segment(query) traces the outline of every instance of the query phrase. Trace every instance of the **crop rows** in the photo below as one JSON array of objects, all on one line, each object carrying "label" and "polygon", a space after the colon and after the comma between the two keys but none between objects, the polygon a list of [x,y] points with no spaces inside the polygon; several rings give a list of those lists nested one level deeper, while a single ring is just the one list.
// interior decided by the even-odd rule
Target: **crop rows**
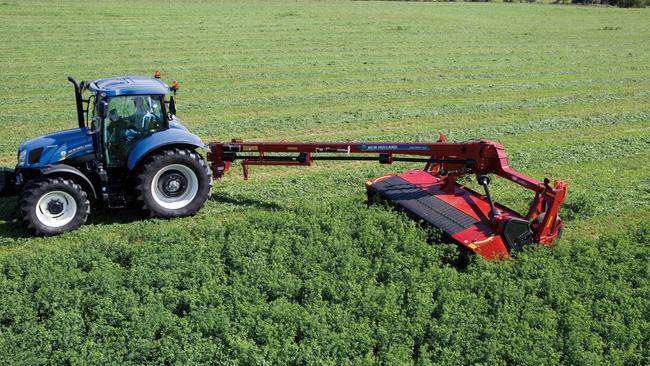
[{"label": "crop rows", "polygon": [[[70,74],[85,80],[118,75],[146,74],[161,68],[165,81],[180,80],[179,118],[206,141],[231,139],[318,141],[435,141],[442,132],[452,141],[485,138],[504,144],[514,169],[536,178],[561,178],[569,183],[569,196],[560,213],[565,222],[564,238],[553,248],[529,248],[510,262],[488,262],[472,257],[465,262],[447,238],[382,205],[366,206],[363,182],[383,174],[418,167],[412,164],[381,165],[363,162],[321,162],[310,168],[251,167],[251,180],[242,183],[239,165],[215,185],[212,200],[194,217],[168,221],[149,219],[136,210],[96,210],[82,229],[56,238],[34,238],[19,224],[13,199],[0,198],[0,364],[161,364],[165,363],[284,364],[649,364],[650,286],[648,279],[650,256],[650,97],[649,10],[518,4],[383,2],[228,2],[57,2],[8,0],[0,4],[0,166],[13,166],[19,144],[27,138],[76,125],[72,89],[65,79]],[[496,200],[525,212],[532,193],[497,179],[492,186]],[[462,183],[479,190],[471,176]]]}]

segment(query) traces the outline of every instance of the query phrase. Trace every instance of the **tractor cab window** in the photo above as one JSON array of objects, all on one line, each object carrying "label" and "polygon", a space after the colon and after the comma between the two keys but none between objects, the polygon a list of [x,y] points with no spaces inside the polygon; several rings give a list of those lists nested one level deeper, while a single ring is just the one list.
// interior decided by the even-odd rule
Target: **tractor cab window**
[{"label": "tractor cab window", "polygon": [[119,96],[110,98],[108,105],[108,114],[104,121],[104,137],[106,148],[106,162],[108,166],[122,166],[126,163],[126,159],[131,148],[137,141],[150,134],[164,128],[163,106],[162,96],[140,95],[130,95],[126,96]]}]

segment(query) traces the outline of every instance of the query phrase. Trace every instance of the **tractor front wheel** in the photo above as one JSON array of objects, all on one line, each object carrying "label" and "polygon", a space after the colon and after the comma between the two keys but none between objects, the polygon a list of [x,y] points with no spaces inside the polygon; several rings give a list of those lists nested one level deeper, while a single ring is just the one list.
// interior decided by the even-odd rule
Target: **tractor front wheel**
[{"label": "tractor front wheel", "polygon": [[137,199],[141,207],[155,217],[167,218],[188,216],[194,214],[205,205],[211,194],[212,178],[208,167],[204,159],[198,154],[192,151],[180,149],[172,149],[163,151],[150,157],[143,166],[137,178],[136,191]]},{"label": "tractor front wheel", "polygon": [[80,186],[71,180],[60,178],[42,178],[33,181],[25,185],[21,192],[18,202],[20,212],[26,226],[38,235],[55,235],[76,229],[86,222],[90,209],[90,203],[86,193]]}]

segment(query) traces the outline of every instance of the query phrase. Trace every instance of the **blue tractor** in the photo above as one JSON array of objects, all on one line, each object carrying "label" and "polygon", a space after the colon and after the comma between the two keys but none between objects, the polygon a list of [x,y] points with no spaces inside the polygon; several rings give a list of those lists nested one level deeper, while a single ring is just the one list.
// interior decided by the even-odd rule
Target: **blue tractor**
[{"label": "blue tractor", "polygon": [[17,195],[20,214],[26,226],[38,235],[54,235],[75,229],[86,222],[91,206],[103,205],[112,208],[135,204],[154,217],[168,218],[192,215],[205,205],[211,194],[212,179],[210,170],[203,154],[204,145],[199,137],[189,132],[176,117],[175,98],[177,85],[174,81],[171,88],[157,76],[153,77],[136,76],[99,79],[89,83],[83,81],[79,83],[72,77],[67,78],[74,86],[78,124],[77,128],[47,134],[24,142],[18,150],[18,162],[15,169],[0,169],[0,195]]}]

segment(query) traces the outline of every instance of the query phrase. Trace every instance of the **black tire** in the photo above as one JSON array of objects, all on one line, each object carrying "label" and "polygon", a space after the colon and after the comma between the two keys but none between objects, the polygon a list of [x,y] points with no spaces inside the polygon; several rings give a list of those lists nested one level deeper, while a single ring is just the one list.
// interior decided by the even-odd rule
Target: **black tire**
[{"label": "black tire", "polygon": [[[148,158],[142,167],[136,179],[136,200],[140,207],[153,217],[168,218],[189,216],[194,214],[204,206],[211,195],[212,179],[209,167],[201,155],[193,151],[176,148],[160,152]],[[193,184],[196,184],[196,191],[193,195],[194,190]]]},{"label": "black tire", "polygon": [[90,211],[90,204],[87,194],[80,185],[71,180],[58,177],[56,178],[38,178],[26,184],[21,191],[18,201],[19,210],[24,224],[36,234],[45,236],[56,235],[79,228],[86,221]]}]

